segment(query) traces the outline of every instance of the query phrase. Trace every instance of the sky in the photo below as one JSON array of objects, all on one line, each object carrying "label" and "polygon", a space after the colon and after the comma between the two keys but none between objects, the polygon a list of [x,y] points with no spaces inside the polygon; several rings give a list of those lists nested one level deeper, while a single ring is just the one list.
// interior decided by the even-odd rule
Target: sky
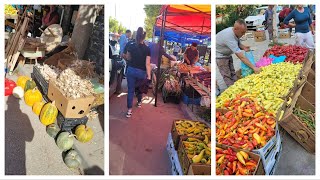
[{"label": "sky", "polygon": [[128,28],[132,31],[136,31],[138,28],[139,27],[144,27],[144,22],[146,15],[143,9],[144,8],[144,4],[143,3],[139,4],[129,4],[131,5],[118,3],[116,4],[108,4],[109,8],[108,6],[109,12],[108,10],[110,16],[115,18],[120,22],[121,22],[124,27]]}]

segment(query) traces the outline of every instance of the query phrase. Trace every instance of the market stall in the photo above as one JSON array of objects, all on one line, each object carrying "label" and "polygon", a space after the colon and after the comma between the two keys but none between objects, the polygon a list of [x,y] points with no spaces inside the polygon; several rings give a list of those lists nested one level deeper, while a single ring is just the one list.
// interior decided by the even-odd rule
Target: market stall
[{"label": "market stall", "polygon": [[[211,5],[163,5],[160,11],[160,14],[156,20],[155,29],[160,29],[160,39],[163,39],[165,32],[172,31],[193,35],[210,36],[211,32]],[[158,68],[157,75],[157,79],[160,79],[160,68]],[[161,67],[161,58],[159,55],[158,67]],[[157,93],[155,93],[155,106],[157,106]],[[156,90],[159,86],[158,80],[156,84]],[[163,42],[161,42],[161,46],[163,46]]]},{"label": "market stall", "polygon": [[[261,67],[262,71],[258,74],[247,75],[240,79],[222,93],[216,100],[216,129],[217,143],[216,154],[219,158],[215,159],[217,167],[216,172],[217,175],[256,175],[260,174],[270,175],[274,174],[282,151],[282,142],[279,130],[280,126],[285,130],[310,153],[315,152],[314,99],[314,72],[311,67],[314,66],[315,55],[313,51],[302,47],[291,45],[276,46],[268,48],[260,60],[255,63],[256,67]],[[260,156],[260,158],[255,160],[251,156]],[[261,163],[263,166],[262,171],[258,169]],[[228,152],[230,148],[236,152],[232,151]],[[304,97],[308,97],[307,101]]]}]

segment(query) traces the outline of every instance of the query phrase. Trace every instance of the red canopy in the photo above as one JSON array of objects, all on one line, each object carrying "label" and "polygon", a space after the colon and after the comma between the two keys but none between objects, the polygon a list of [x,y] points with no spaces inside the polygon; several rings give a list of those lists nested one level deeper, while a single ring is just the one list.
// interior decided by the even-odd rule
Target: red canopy
[{"label": "red canopy", "polygon": [[164,5],[161,9],[158,17],[156,21],[156,27],[161,28],[162,24],[163,13],[166,13],[165,22],[165,30],[182,32],[182,33],[202,35],[211,35],[211,5]]}]

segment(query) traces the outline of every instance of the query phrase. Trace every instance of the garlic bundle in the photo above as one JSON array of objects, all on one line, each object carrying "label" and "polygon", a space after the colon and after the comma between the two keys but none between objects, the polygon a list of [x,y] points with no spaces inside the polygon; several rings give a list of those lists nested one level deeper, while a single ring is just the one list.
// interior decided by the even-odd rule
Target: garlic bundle
[{"label": "garlic bundle", "polygon": [[78,98],[94,95],[94,91],[92,83],[89,80],[85,79],[81,79],[81,77],[76,74],[72,69],[68,68],[64,70],[63,70],[57,78],[55,82],[55,84],[62,92],[67,98],[77,99]]},{"label": "garlic bundle", "polygon": [[40,73],[44,78],[47,82],[51,79],[56,79],[58,75],[59,73],[60,75],[61,70],[57,68],[54,66],[50,66],[46,64],[43,65],[43,66],[39,64],[34,65],[40,70]]}]

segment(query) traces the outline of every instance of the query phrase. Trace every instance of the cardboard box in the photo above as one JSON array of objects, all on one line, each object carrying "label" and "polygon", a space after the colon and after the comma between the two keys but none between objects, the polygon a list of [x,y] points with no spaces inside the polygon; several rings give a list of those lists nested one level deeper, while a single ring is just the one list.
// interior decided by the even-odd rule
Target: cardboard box
[{"label": "cardboard box", "polygon": [[313,105],[315,105],[315,86],[314,86],[308,82],[307,81],[303,88],[301,94],[305,99]]},{"label": "cardboard box", "polygon": [[[246,150],[241,150],[244,151],[247,153],[248,153],[249,157],[256,161],[257,162],[257,167],[254,173],[252,174],[257,175],[265,175],[265,173],[262,162],[261,163],[261,159],[259,155],[252,152],[250,152]],[[226,149],[230,147],[230,148],[234,150],[232,151],[238,152],[242,149],[238,149],[234,147],[221,144],[218,144],[217,142],[216,147],[218,147],[224,149]]]},{"label": "cardboard box", "polygon": [[257,42],[261,42],[266,40],[266,36],[265,31],[255,31],[254,34],[254,40]]},{"label": "cardboard box", "polygon": [[279,38],[282,39],[286,39],[291,38],[291,33],[289,32],[287,33],[279,33]]},{"label": "cardboard box", "polygon": [[199,164],[191,164],[188,171],[187,175],[211,175],[211,166]]},{"label": "cardboard box", "polygon": [[[198,166],[194,169],[194,168],[191,169],[194,176],[195,175],[211,175],[211,164],[210,165],[199,163],[194,163],[188,158],[187,153],[183,144],[182,141],[184,141],[189,137],[184,136],[180,138],[180,141],[178,151],[178,155],[180,164],[182,168],[183,173],[186,175],[188,174],[189,169],[192,164],[195,166]],[[198,170],[194,171],[193,170],[197,169]],[[210,173],[208,174],[203,174],[205,173]],[[209,168],[210,170],[208,170]],[[202,166],[199,166],[200,165]],[[198,173],[200,174],[197,174]]]},{"label": "cardboard box", "polygon": [[302,122],[297,116],[293,114],[293,110],[290,110],[290,111],[287,116],[286,116],[280,121],[280,125],[294,138],[297,142],[305,148],[308,152],[313,153],[315,152],[315,133],[312,131],[305,125]]},{"label": "cardboard box", "polygon": [[62,93],[59,88],[58,88],[54,85],[53,81],[50,81],[49,84],[48,94],[47,95],[50,100],[55,102],[57,108],[65,118],[81,118],[85,116],[89,113],[91,106],[95,98],[94,96],[90,96],[85,98],[80,98],[76,99],[66,98]]},{"label": "cardboard box", "polygon": [[[301,94],[303,88],[306,82],[306,79],[298,88],[292,97],[289,98],[291,98],[291,102],[290,104],[286,103],[287,108],[285,112],[283,117],[284,117],[288,114],[291,109],[292,112],[292,110],[295,106],[299,97]],[[290,99],[285,100],[288,102],[289,100]]]},{"label": "cardboard box", "polygon": [[[176,121],[184,120],[186,119],[180,119],[178,120],[174,120],[172,125],[171,132],[174,145],[176,150],[178,150],[179,145],[180,141],[180,138],[184,136],[185,136],[187,135],[182,135],[177,132],[176,127]],[[192,136],[202,140],[203,138],[204,140],[204,136]],[[206,124],[204,125],[208,128],[211,128],[207,126],[207,124],[201,122],[199,123]],[[199,122],[200,121],[186,120],[187,121]],[[207,137],[210,139],[211,137],[211,135]]]}]

